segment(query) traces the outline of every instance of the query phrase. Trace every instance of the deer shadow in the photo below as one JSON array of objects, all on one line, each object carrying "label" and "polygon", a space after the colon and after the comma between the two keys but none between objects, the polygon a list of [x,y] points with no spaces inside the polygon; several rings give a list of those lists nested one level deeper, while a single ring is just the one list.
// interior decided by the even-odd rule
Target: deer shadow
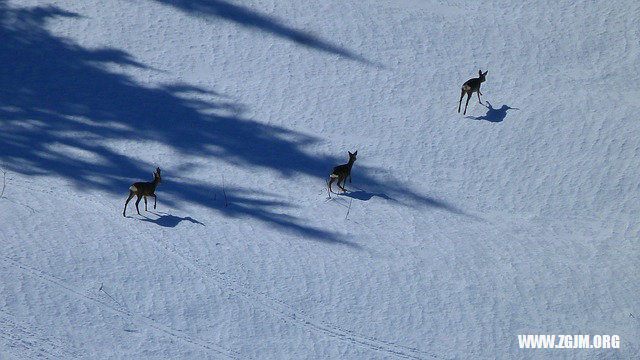
[{"label": "deer shadow", "polygon": [[337,194],[338,196],[342,196],[351,198],[363,201],[367,201],[374,197],[379,197],[386,200],[396,201],[383,193],[374,193],[359,189],[355,191],[350,191],[342,193]]},{"label": "deer shadow", "polygon": [[514,108],[506,105],[503,105],[498,109],[493,108],[489,101],[485,101],[489,106],[483,104],[488,110],[484,116],[476,117],[471,116],[467,116],[467,118],[477,120],[485,120],[491,122],[498,123],[503,121],[506,117],[508,110],[519,110],[518,108]]},{"label": "deer shadow", "polygon": [[160,226],[165,227],[173,228],[183,221],[187,221],[196,224],[200,225],[205,226],[204,224],[190,217],[180,217],[169,214],[163,213],[149,212],[159,217],[155,219],[149,218],[145,216],[139,220],[146,222],[150,222]]}]

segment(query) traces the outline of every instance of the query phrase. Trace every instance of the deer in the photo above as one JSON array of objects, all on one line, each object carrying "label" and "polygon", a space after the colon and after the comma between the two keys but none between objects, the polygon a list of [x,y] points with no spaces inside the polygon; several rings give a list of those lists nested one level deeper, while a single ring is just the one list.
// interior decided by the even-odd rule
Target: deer
[{"label": "deer", "polygon": [[[348,191],[344,187],[346,184],[346,180],[348,176],[350,184],[352,181],[351,174],[351,170],[353,165],[356,160],[357,151],[353,152],[355,153],[348,152],[349,156],[349,160],[347,164],[338,165],[332,169],[328,183],[329,192],[333,193],[331,186],[333,182],[337,180],[337,186],[344,192]],[[339,183],[343,182],[342,187]]]},{"label": "deer", "polygon": [[462,86],[462,90],[460,99],[459,104],[458,113],[460,112],[461,102],[465,94],[467,94],[467,98],[463,115],[466,115],[467,106],[471,96],[474,92],[478,92],[478,98],[481,105],[482,103],[480,97],[481,94],[480,89],[481,83],[486,80],[486,75],[488,71],[483,72],[479,69],[479,77],[470,79],[465,82]]},{"label": "deer", "polygon": [[154,178],[152,182],[137,182],[133,184],[129,187],[130,192],[125,204],[123,212],[123,216],[126,217],[126,210],[128,203],[132,198],[135,194],[137,196],[137,200],[135,204],[138,214],[141,215],[138,206],[140,201],[144,196],[145,211],[147,211],[147,196],[150,196],[154,198],[154,204],[153,208],[156,209],[157,200],[157,196],[155,194],[156,187],[161,183],[161,171],[158,166],[153,174]]}]

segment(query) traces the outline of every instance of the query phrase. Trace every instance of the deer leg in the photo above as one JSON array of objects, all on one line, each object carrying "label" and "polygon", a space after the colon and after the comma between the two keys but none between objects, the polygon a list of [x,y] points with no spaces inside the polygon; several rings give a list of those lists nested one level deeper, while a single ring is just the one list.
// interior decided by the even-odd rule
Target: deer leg
[{"label": "deer leg", "polygon": [[329,191],[332,192],[333,192],[331,187],[332,183],[337,179],[334,177],[330,177],[330,179],[328,183]]},{"label": "deer leg", "polygon": [[126,208],[128,204],[128,203],[134,195],[133,191],[130,191],[130,193],[125,203],[124,209],[123,212],[123,216],[127,217],[126,216],[125,214],[126,212]]},{"label": "deer leg", "polygon": [[349,177],[349,182],[352,183],[352,178],[350,174]]},{"label": "deer leg", "polygon": [[480,104],[485,105],[483,104],[482,103],[480,99],[480,96],[481,94],[479,90],[478,91],[478,97]]},{"label": "deer leg", "polygon": [[144,197],[145,211],[149,211],[147,209],[147,196],[142,196]]},{"label": "deer leg", "polygon": [[153,195],[154,199],[154,209],[156,209],[157,200],[157,196],[155,194]]},{"label": "deer leg", "polygon": [[[344,191],[342,192],[346,192],[346,190],[344,186],[346,185],[346,175],[345,177],[339,178],[338,181],[338,186]],[[343,185],[341,187],[340,185],[340,181],[342,180]]]},{"label": "deer leg", "polygon": [[137,200],[135,204],[136,205],[136,209],[139,215],[141,215],[139,209],[139,207],[138,206],[142,198],[142,196],[141,195],[137,195]]},{"label": "deer leg", "polygon": [[461,92],[461,94],[459,102],[458,113],[460,112],[461,103],[465,93],[463,89]]},{"label": "deer leg", "polygon": [[468,103],[470,99],[471,94],[469,92],[467,95],[467,98],[464,111],[463,115],[466,115],[466,111],[467,109]]}]

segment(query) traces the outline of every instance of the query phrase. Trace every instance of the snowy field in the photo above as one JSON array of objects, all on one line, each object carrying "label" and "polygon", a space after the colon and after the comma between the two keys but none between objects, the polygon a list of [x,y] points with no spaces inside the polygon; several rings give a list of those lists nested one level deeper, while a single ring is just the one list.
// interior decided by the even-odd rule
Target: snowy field
[{"label": "snowy field", "polygon": [[[640,359],[640,161],[640,3],[636,0],[602,1],[340,0],[0,0],[0,163],[3,193],[0,199],[0,359],[536,359],[541,358]],[[620,349],[519,349],[517,334],[619,334]],[[121,216],[131,183],[151,180],[155,167],[163,169],[157,208],[137,214],[133,201]],[[348,193],[327,197],[326,179],[333,166],[344,163],[358,149]],[[484,107],[473,94],[466,116],[457,112],[461,84],[479,73],[489,70],[481,89]]]}]

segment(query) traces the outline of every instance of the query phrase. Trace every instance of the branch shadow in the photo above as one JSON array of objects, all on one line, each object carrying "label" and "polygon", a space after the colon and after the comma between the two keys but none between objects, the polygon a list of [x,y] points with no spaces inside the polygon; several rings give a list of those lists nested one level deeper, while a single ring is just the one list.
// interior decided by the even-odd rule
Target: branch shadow
[{"label": "branch shadow", "polygon": [[161,3],[175,7],[187,13],[208,18],[217,18],[235,23],[245,27],[252,28],[272,34],[289,40],[301,45],[329,53],[337,55],[366,64],[372,65],[372,62],[361,56],[357,55],[346,49],[323,40],[312,35],[285,25],[273,17],[265,15],[246,7],[221,0],[155,0]]},{"label": "branch shadow", "polygon": [[482,105],[488,108],[487,112],[484,116],[476,117],[471,116],[467,116],[467,118],[477,120],[484,120],[495,123],[502,122],[506,118],[508,110],[519,110],[518,108],[514,108],[506,105],[503,105],[498,109],[493,108],[489,101],[485,101],[489,106]]},{"label": "branch shadow", "polygon": [[[478,220],[483,220],[476,216],[468,213],[452,204],[444,200],[425,194],[418,193],[394,178],[391,171],[365,167],[356,168],[357,163],[353,166],[356,170],[351,172],[357,176],[358,185],[354,188],[364,193],[356,193],[356,196],[362,196],[365,200],[371,194],[402,205],[417,208],[430,208],[450,212],[454,214],[471,218]],[[385,179],[384,183],[383,181],[375,180],[380,178]],[[361,170],[365,174],[358,174]]]}]

